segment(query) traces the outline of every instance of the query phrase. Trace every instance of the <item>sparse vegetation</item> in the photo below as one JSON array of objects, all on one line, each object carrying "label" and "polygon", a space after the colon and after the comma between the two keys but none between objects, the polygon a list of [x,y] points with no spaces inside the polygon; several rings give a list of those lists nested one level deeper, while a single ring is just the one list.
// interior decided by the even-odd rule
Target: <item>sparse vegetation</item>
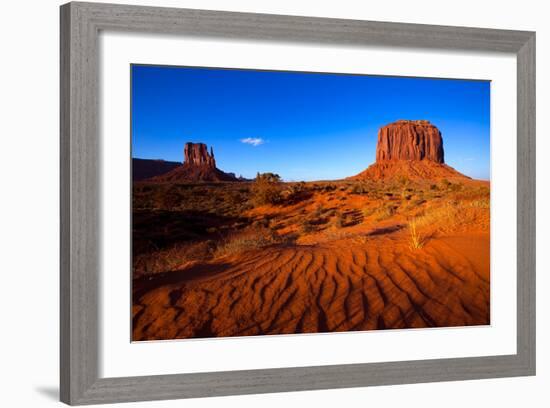
[{"label": "sparse vegetation", "polygon": [[341,228],[345,226],[345,214],[341,212],[337,212],[335,216],[334,222],[334,226],[337,228]]},{"label": "sparse vegetation", "polygon": [[397,206],[393,204],[385,204],[382,208],[377,211],[377,214],[376,221],[382,221],[391,218],[397,211]]},{"label": "sparse vegetation", "polygon": [[189,262],[206,260],[211,258],[215,249],[215,243],[211,240],[187,243],[180,243],[165,249],[133,255],[133,264],[134,278],[164,272],[177,270],[182,268]]},{"label": "sparse vegetation", "polygon": [[350,187],[349,191],[353,194],[367,194],[369,193],[369,189],[365,183],[360,182],[356,182]]},{"label": "sparse vegetation", "polygon": [[215,250],[213,254],[215,258],[232,255],[280,243],[283,241],[273,231],[267,228],[255,227],[251,227],[242,231],[231,234],[223,240]]},{"label": "sparse vegetation", "polygon": [[451,184],[451,182],[450,181],[446,179],[442,179],[440,183],[441,187],[441,189],[445,190],[448,189]]},{"label": "sparse vegetation", "polygon": [[340,237],[354,237],[388,225],[405,225],[411,248],[420,249],[429,238],[458,233],[475,228],[481,231],[489,231],[490,187],[482,185],[471,185],[444,180],[437,184],[418,184],[406,179],[396,180],[392,183],[356,182],[344,181],[309,183],[302,182],[284,183],[276,173],[259,174],[254,182],[230,183],[162,184],[140,183],[134,184],[133,205],[134,210],[133,267],[135,277],[176,270],[196,262],[208,262],[219,257],[302,239],[320,241],[336,235]]},{"label": "sparse vegetation", "polygon": [[416,218],[415,220],[414,218],[409,221],[408,225],[410,233],[410,248],[414,250],[419,249],[423,247],[425,242],[425,239],[418,230],[417,227]]},{"label": "sparse vegetation", "polygon": [[302,233],[306,233],[306,234],[314,231],[315,229],[315,227],[311,220],[307,219],[304,219],[301,223],[300,230]]},{"label": "sparse vegetation", "polygon": [[375,207],[366,207],[362,209],[362,214],[364,218],[367,218],[371,216],[377,212],[375,211],[377,211]]},{"label": "sparse vegetation", "polygon": [[309,198],[311,194],[305,182],[300,182],[296,183],[288,183],[284,189],[280,193],[280,197],[281,201],[283,201],[287,204],[293,204]]},{"label": "sparse vegetation", "polygon": [[255,206],[259,206],[269,204],[278,204],[281,200],[281,194],[282,190],[280,176],[273,173],[264,173],[262,174],[258,173],[251,190],[252,195],[251,200]]}]

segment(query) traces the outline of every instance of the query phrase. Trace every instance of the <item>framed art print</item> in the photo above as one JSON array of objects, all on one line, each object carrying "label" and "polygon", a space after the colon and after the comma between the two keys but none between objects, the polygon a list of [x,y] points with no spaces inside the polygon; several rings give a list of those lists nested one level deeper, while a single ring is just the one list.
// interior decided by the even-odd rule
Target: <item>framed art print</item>
[{"label": "framed art print", "polygon": [[526,32],[71,2],[61,8],[61,262],[61,399],[69,405],[530,375],[535,372],[534,182],[535,34]]},{"label": "framed art print", "polygon": [[490,325],[490,81],[477,81],[167,66],[131,65],[132,115],[132,337],[134,341],[462,326]]}]

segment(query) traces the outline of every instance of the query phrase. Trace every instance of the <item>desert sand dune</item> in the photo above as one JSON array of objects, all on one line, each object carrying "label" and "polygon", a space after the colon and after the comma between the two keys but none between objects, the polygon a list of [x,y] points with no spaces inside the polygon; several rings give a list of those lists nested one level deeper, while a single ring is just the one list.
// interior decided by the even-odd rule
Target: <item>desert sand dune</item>
[{"label": "desert sand dune", "polygon": [[406,231],[390,228],[387,233],[365,235],[361,241],[348,237],[330,242],[311,245],[277,246],[221,259],[208,263],[195,263],[181,270],[135,279],[133,287],[133,340],[150,340],[186,338],[350,331],[409,328],[485,325],[490,323],[489,292],[489,235],[486,231],[431,239],[420,251],[410,251]]}]

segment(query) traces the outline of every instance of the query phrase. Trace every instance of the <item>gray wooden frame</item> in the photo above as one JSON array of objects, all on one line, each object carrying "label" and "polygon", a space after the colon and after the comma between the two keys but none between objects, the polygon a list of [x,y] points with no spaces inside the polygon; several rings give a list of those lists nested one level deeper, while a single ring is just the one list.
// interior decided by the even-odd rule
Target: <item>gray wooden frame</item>
[{"label": "gray wooden frame", "polygon": [[[535,375],[535,33],[531,32],[287,16],[89,3],[69,3],[61,7],[61,111],[60,116],[61,138],[61,325],[60,364],[61,400],[69,404],[105,403],[336,388]],[[100,161],[98,127],[98,35],[101,30],[124,31],[263,40],[341,44],[359,46],[372,45],[514,53],[517,57],[517,234],[517,351],[515,355],[342,365],[118,378],[100,378],[98,374],[98,306],[99,248],[100,238],[98,204],[100,190],[98,165]]]}]

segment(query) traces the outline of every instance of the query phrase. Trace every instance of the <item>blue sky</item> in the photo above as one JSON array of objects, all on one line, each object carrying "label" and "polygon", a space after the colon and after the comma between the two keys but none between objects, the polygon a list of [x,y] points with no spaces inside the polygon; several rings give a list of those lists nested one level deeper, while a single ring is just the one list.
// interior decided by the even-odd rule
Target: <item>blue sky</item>
[{"label": "blue sky", "polygon": [[287,181],[337,179],[357,174],[374,162],[378,128],[399,119],[426,119],[439,128],[443,136],[446,163],[467,175],[481,179],[490,179],[490,82],[479,81],[288,72],[132,65],[132,157],[183,161],[183,145],[188,141],[205,143],[213,147],[218,168],[251,178],[258,172],[276,172]]}]

